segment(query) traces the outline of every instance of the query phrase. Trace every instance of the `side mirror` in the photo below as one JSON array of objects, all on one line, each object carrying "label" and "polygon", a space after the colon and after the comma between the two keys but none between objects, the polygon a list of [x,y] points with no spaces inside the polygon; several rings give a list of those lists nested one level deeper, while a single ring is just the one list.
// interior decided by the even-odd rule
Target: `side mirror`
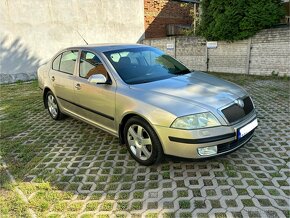
[{"label": "side mirror", "polygon": [[108,82],[107,83],[107,78],[102,74],[93,74],[95,75],[91,75],[88,79],[89,82],[95,84],[107,84]]}]

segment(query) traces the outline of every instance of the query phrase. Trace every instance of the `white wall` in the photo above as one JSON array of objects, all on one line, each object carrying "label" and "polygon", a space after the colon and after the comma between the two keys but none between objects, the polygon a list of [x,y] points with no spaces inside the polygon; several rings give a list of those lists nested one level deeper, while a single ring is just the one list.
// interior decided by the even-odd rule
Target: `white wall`
[{"label": "white wall", "polygon": [[85,44],[76,31],[77,29],[89,43],[134,43],[142,39],[144,31],[144,4],[143,0],[0,0],[0,71],[0,83],[11,82],[19,80],[26,80],[35,77],[35,73],[38,66],[46,61],[59,50],[65,47]]}]

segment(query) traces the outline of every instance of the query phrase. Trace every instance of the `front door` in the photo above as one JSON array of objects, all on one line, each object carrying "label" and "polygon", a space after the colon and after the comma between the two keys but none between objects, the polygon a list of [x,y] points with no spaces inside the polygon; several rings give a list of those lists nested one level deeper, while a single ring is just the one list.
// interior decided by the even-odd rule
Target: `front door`
[{"label": "front door", "polygon": [[80,56],[79,71],[79,76],[76,78],[74,86],[75,88],[75,95],[79,105],[80,105],[78,113],[91,122],[105,129],[110,131],[115,132],[115,96],[116,86],[114,81],[112,81],[112,84],[93,84],[87,81],[89,77],[95,74],[103,74],[108,80],[112,80],[111,79],[104,65],[101,61],[96,54],[86,51],[82,51]]}]

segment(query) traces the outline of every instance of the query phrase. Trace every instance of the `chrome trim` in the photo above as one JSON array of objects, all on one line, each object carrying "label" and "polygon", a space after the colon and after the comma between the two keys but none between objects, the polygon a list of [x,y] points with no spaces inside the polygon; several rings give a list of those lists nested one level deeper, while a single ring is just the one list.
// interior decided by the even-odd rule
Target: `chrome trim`
[{"label": "chrome trim", "polygon": [[[231,126],[239,123],[245,120],[255,114],[255,109],[256,109],[254,105],[253,101],[251,97],[247,95],[244,96],[236,99],[234,100],[234,101],[224,106],[217,109],[218,114],[222,116],[222,117],[228,125],[232,125]],[[232,123],[229,123],[227,119],[223,113],[222,114],[222,110],[231,106],[237,103],[235,103],[235,100],[239,99],[245,100],[244,99],[248,97],[249,97],[253,105],[254,110],[245,116],[238,120]]]}]

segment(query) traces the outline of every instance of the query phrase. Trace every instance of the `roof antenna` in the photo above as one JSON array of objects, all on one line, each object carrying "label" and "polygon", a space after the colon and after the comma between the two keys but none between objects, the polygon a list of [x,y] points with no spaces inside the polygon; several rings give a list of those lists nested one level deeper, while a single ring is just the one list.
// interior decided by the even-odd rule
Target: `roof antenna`
[{"label": "roof antenna", "polygon": [[78,31],[77,29],[76,31],[86,44],[87,46],[88,44],[88,43]]}]

